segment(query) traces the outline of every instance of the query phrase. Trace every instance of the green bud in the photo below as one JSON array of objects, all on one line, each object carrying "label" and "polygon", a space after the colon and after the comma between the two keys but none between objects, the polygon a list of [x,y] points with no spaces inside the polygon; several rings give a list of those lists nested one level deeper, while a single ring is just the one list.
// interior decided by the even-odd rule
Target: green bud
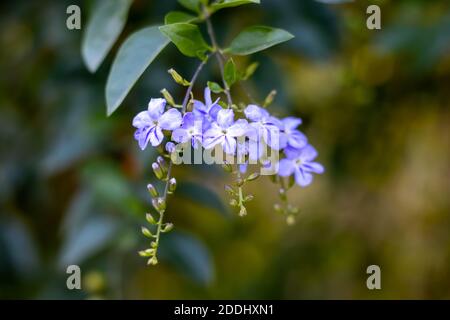
[{"label": "green bud", "polygon": [[143,235],[149,238],[152,238],[153,236],[149,229],[148,229],[144,227],[142,227],[141,230]]},{"label": "green bud", "polygon": [[243,216],[247,215],[247,211],[245,207],[243,206],[241,206],[239,214],[239,216],[243,217]]},{"label": "green bud", "polygon": [[165,233],[171,231],[173,229],[173,225],[172,223],[169,223],[165,224],[163,228],[162,227],[161,232]]},{"label": "green bud", "polygon": [[225,185],[225,188],[224,186],[226,192],[231,195],[235,195],[235,192],[231,186],[227,185]]},{"label": "green bud", "polygon": [[152,197],[156,197],[158,196],[158,192],[155,187],[151,184],[149,184],[148,183],[147,188]]},{"label": "green bud", "polygon": [[155,256],[151,257],[148,261],[148,265],[156,265],[158,262],[157,258],[155,257],[157,256]]},{"label": "green bud", "polygon": [[147,250],[139,251],[139,255],[142,257],[148,257],[152,256],[155,252],[155,249],[145,249]]},{"label": "green bud", "polygon": [[234,207],[238,205],[238,203],[236,199],[231,199],[229,203],[230,205],[230,206]]},{"label": "green bud", "polygon": [[223,166],[222,167],[224,171],[231,173],[233,170],[232,166],[230,164],[226,163],[225,163],[221,165]]},{"label": "green bud", "polygon": [[275,204],[274,206],[274,210],[279,213],[283,211],[281,210],[283,210],[281,205],[279,204]]},{"label": "green bud", "polygon": [[157,162],[163,171],[164,174],[166,174],[168,169],[168,167],[167,163],[164,158],[165,157],[159,156],[157,158]]},{"label": "green bud", "polygon": [[189,86],[190,84],[190,82],[185,79],[172,68],[168,70],[168,72],[172,77],[176,83],[181,85],[184,86]]},{"label": "green bud", "polygon": [[152,168],[155,175],[159,180],[163,179],[164,175],[163,171],[158,163],[154,162],[153,164],[152,162]]},{"label": "green bud", "polygon": [[254,198],[254,196],[250,194],[251,195],[247,195],[244,199],[244,202],[248,202],[253,200]]},{"label": "green bud", "polygon": [[299,210],[297,207],[290,205],[288,205],[287,209],[290,213],[295,214],[297,214]]},{"label": "green bud", "polygon": [[154,241],[152,241],[150,245],[151,245],[152,248],[157,248],[158,244]]},{"label": "green bud", "polygon": [[248,181],[253,181],[259,178],[260,176],[260,174],[255,172],[255,173],[250,174],[246,179]]},{"label": "green bud", "polygon": [[163,89],[159,92],[161,92],[163,96],[166,100],[171,106],[175,106],[176,104],[173,98],[169,92],[165,89]]},{"label": "green bud", "polygon": [[277,93],[277,91],[276,90],[272,90],[265,99],[264,104],[263,102],[263,107],[266,107],[270,105],[273,101]]},{"label": "green bud", "polygon": [[240,187],[244,184],[245,181],[243,179],[239,178],[236,180],[236,184],[239,188]]},{"label": "green bud", "polygon": [[287,225],[291,226],[291,225],[295,224],[296,220],[295,222],[295,217],[293,215],[289,215],[286,217],[286,221]]},{"label": "green bud", "polygon": [[165,211],[166,207],[166,203],[164,199],[162,198],[163,197],[153,198],[152,203],[153,207],[159,212],[161,212]]},{"label": "green bud", "polygon": [[176,190],[177,184],[177,183],[176,179],[172,177],[169,181],[168,191],[172,193]]},{"label": "green bud", "polygon": [[150,213],[147,213],[146,216],[147,223],[148,221],[150,224],[154,224],[158,223],[156,221]]}]

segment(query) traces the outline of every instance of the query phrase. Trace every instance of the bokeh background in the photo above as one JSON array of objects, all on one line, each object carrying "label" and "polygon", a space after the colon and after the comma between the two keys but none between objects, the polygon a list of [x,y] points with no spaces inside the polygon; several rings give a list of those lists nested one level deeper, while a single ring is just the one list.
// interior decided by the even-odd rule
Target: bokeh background
[{"label": "bokeh background", "polygon": [[[173,67],[186,76],[193,73],[193,59],[181,57],[172,44],[150,67],[115,114],[107,119],[103,88],[117,45],[96,74],[90,74],[83,64],[79,50],[83,31],[68,31],[65,26],[67,5],[80,4],[84,28],[94,2],[88,1],[17,1],[0,3],[0,281],[0,298],[59,299],[91,298],[136,299],[188,299],[204,298],[243,299],[364,298],[369,299],[450,298],[450,147],[450,9],[447,1],[433,0],[358,1],[339,5],[324,4],[311,0],[263,0],[261,5],[223,10],[212,18],[222,43],[227,43],[244,26],[260,23],[286,28],[297,38],[253,57],[261,66],[244,90],[261,102],[271,89],[279,91],[272,110],[281,116],[296,115],[305,120],[302,129],[319,151],[319,159],[327,168],[308,189],[293,188],[288,197],[302,209],[295,225],[289,226],[272,208],[277,199],[277,188],[264,178],[248,186],[256,199],[248,206],[249,216],[241,219],[228,207],[223,185],[229,178],[220,168],[197,166],[174,168],[181,187],[170,200],[167,216],[175,225],[175,231],[162,238],[161,264],[149,268],[136,252],[148,245],[139,231],[151,206],[145,185],[154,180],[150,165],[156,155],[152,150],[141,152],[133,138],[132,117],[165,87],[181,100],[182,91],[173,84],[166,70]],[[161,23],[167,11],[180,8],[176,1],[135,0],[118,44],[139,27]],[[365,26],[367,5],[378,4],[382,10],[382,31],[369,31]],[[82,291],[66,289],[66,266],[77,263],[82,268]],[[374,263],[382,268],[382,291],[366,289],[366,267]],[[218,78],[218,69],[212,64],[204,71],[194,92],[200,98],[205,81]],[[248,101],[246,93],[237,88],[234,100]]]}]

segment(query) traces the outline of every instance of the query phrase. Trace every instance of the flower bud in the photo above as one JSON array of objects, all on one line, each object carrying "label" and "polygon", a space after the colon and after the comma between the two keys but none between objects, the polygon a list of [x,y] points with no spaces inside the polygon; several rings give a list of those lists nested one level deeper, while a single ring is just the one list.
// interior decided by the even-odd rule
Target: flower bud
[{"label": "flower bud", "polygon": [[152,256],[155,252],[155,249],[148,249],[140,251],[139,250],[139,255],[142,257],[148,257]]},{"label": "flower bud", "polygon": [[165,200],[161,197],[160,197],[152,199],[152,203],[153,207],[159,212],[163,212],[166,208],[166,204]]},{"label": "flower bud", "polygon": [[293,215],[289,215],[286,217],[286,221],[287,225],[291,226],[291,225],[295,224],[295,217]]},{"label": "flower bud", "polygon": [[150,213],[147,213],[146,216],[147,223],[148,221],[150,224],[154,224],[158,223],[156,221]]},{"label": "flower bud", "polygon": [[173,224],[171,223],[167,223],[161,230],[161,232],[165,233],[171,231],[173,228]]},{"label": "flower bud", "polygon": [[168,72],[172,77],[176,83],[181,85],[184,86],[189,86],[190,84],[190,82],[186,80],[176,71],[172,68],[168,70]]},{"label": "flower bud", "polygon": [[232,166],[230,164],[226,163],[222,164],[222,166],[223,170],[229,173],[233,172],[232,171]]},{"label": "flower bud", "polygon": [[284,188],[280,188],[279,191],[280,200],[281,198],[284,202],[287,198],[286,190]]},{"label": "flower bud", "polygon": [[159,92],[161,92],[163,96],[166,100],[171,106],[175,106],[175,102],[173,98],[169,92],[165,89],[163,89]]},{"label": "flower bud", "polygon": [[227,185],[225,185],[225,187],[224,187],[226,192],[231,195],[234,195],[235,193],[235,192],[231,186]]},{"label": "flower bud", "polygon": [[159,180],[163,179],[164,176],[163,171],[158,163],[154,162],[153,164],[152,162],[152,168],[155,175]]},{"label": "flower bud", "polygon": [[144,227],[142,227],[141,230],[143,235],[149,238],[152,238],[153,236],[149,229],[148,229]]},{"label": "flower bud", "polygon": [[253,181],[257,179],[258,177],[259,179],[260,174],[255,172],[255,173],[250,174],[246,179],[248,181]]},{"label": "flower bud", "polygon": [[157,258],[155,257],[157,256],[155,256],[151,257],[148,261],[148,265],[156,265],[158,262]]},{"label": "flower bud", "polygon": [[230,205],[230,206],[234,207],[238,205],[238,203],[236,199],[231,199],[229,203]]},{"label": "flower bud", "polygon": [[167,142],[165,146],[165,150],[170,154],[174,152],[176,147],[176,145],[172,142]]},{"label": "flower bud", "polygon": [[167,174],[168,166],[166,162],[162,156],[158,156],[157,158],[157,162],[161,168],[165,176],[166,172]]},{"label": "flower bud", "polygon": [[148,183],[147,188],[152,197],[156,197],[158,196],[158,192],[155,187],[151,184],[149,184]]},{"label": "flower bud", "polygon": [[239,188],[240,187],[244,184],[245,181],[243,179],[239,178],[236,180],[236,184]]},{"label": "flower bud", "polygon": [[177,184],[177,183],[176,179],[172,177],[169,181],[168,191],[172,193],[176,190]]},{"label": "flower bud", "polygon": [[243,216],[247,215],[247,211],[245,207],[243,206],[241,206],[239,214],[239,216],[243,217]]},{"label": "flower bud", "polygon": [[280,204],[274,204],[274,210],[279,213],[280,212],[282,211],[282,208]]},{"label": "flower bud", "polygon": [[250,194],[251,195],[247,195],[244,199],[244,202],[248,202],[253,200],[254,198],[254,196]]}]

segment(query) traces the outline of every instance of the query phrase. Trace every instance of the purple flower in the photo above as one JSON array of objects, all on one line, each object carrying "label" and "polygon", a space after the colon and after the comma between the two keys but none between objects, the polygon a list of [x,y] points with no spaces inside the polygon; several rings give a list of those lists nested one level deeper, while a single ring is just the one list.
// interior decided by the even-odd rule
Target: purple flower
[{"label": "purple flower", "polygon": [[199,142],[202,143],[202,118],[195,116],[193,112],[188,112],[184,115],[181,127],[174,130],[172,134],[172,140],[179,143],[184,143],[191,140],[192,147],[197,148],[199,144]]},{"label": "purple flower", "polygon": [[204,95],[205,103],[198,100],[194,100],[193,112],[195,115],[204,119],[203,129],[205,130],[209,129],[211,122],[215,121],[217,117],[218,112],[223,108],[218,104],[219,98],[214,102],[212,102],[211,95],[211,90],[207,86],[204,91]]},{"label": "purple flower", "polygon": [[286,145],[286,140],[284,135],[280,134],[280,130],[283,126],[283,123],[278,119],[270,115],[268,111],[256,105],[248,105],[244,111],[247,118],[252,121],[249,125],[253,130],[249,133],[250,139],[255,140],[262,140],[273,149],[278,150],[283,149]]},{"label": "purple flower", "polygon": [[305,135],[296,129],[303,121],[299,118],[291,117],[287,117],[282,120],[283,128],[283,134],[285,137],[286,142],[288,147],[291,147],[297,149],[304,148],[307,144],[307,139]]},{"label": "purple flower", "polygon": [[234,122],[234,114],[233,110],[229,109],[223,109],[218,112],[217,117],[217,121],[212,123],[210,128],[204,134],[203,139],[204,137],[203,144],[205,149],[210,149],[219,144],[221,145],[226,154],[235,154],[236,148],[236,137],[245,135],[248,129],[248,123],[245,119],[240,119]]},{"label": "purple flower", "polygon": [[302,187],[305,187],[312,183],[313,177],[312,173],[322,174],[324,172],[324,168],[321,164],[312,161],[317,157],[317,151],[310,145],[308,145],[303,148],[299,149],[294,149],[290,148],[285,150],[286,158],[280,160],[278,174],[283,177],[286,177],[294,174],[296,183]]},{"label": "purple flower", "polygon": [[166,103],[166,99],[154,99],[152,98],[148,105],[148,110],[140,112],[133,120],[133,126],[137,128],[134,137],[139,143],[140,148],[144,150],[150,140],[151,146],[158,146],[162,141],[164,137],[162,130],[173,130],[179,127],[181,123],[181,113],[175,109],[170,109],[164,113]]}]

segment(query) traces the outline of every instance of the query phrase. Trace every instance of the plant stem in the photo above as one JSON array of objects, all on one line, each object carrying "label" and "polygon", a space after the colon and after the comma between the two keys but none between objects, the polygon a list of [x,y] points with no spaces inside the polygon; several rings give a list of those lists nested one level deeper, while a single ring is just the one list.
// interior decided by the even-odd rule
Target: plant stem
[{"label": "plant stem", "polygon": [[[189,86],[185,94],[182,105],[182,114],[185,115],[187,105],[189,100],[189,97],[193,89],[196,80],[201,71],[208,61],[210,56],[209,54],[199,65],[194,73]],[[162,228],[165,210],[159,211],[159,219],[157,225],[157,231],[155,237],[155,251],[154,255],[156,257],[159,244],[159,241]],[[164,191],[162,198],[166,204],[167,201],[168,191],[171,177],[173,163],[174,162],[170,161],[168,167],[165,186]]]},{"label": "plant stem", "polygon": [[230,91],[230,87],[228,85],[225,80],[224,69],[224,62],[225,58],[217,42],[216,37],[211,21],[209,14],[206,10],[205,8],[203,9],[205,16],[205,21],[207,26],[207,30],[214,49],[215,51],[215,55],[217,59],[218,62],[221,75],[224,88],[224,91],[227,97],[228,105],[229,109],[233,103],[232,100]]}]

